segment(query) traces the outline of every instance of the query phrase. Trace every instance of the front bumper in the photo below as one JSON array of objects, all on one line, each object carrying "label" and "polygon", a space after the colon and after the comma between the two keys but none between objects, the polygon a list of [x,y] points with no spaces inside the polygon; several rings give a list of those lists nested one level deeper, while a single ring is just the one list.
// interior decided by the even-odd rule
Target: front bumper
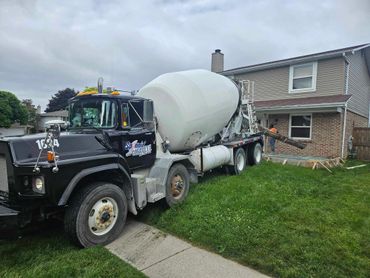
[{"label": "front bumper", "polygon": [[19,212],[15,210],[9,208],[2,205],[0,205],[0,239],[7,238],[17,237],[18,233],[18,218]]}]

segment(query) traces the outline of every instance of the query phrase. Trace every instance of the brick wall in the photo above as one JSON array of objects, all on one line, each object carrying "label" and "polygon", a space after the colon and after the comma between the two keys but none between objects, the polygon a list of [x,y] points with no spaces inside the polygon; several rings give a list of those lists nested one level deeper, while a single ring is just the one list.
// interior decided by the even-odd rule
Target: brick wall
[{"label": "brick wall", "polygon": [[[343,113],[312,113],[312,136],[311,140],[299,140],[307,144],[307,146],[303,151],[297,148],[278,141],[276,143],[276,153],[289,154],[295,155],[310,156],[337,157],[341,156],[342,147]],[[346,133],[345,138],[344,157],[347,157],[348,147],[348,141],[349,137],[352,133],[354,127],[368,127],[368,119],[364,117],[347,110]],[[278,114],[269,116],[269,123],[275,123],[275,126],[282,135],[287,136],[289,135],[289,114]],[[270,150],[267,142],[267,153]]]},{"label": "brick wall", "polygon": [[[341,113],[312,113],[312,136],[311,140],[300,140],[308,144],[305,149],[301,150],[297,148],[278,141],[276,143],[276,153],[280,153],[296,155],[309,156],[337,157],[341,155],[341,139],[342,135],[341,130]],[[269,115],[269,122],[272,123],[277,122],[275,126],[282,135],[289,136],[289,114],[280,114],[278,115]],[[268,146],[266,150],[270,150]]]}]

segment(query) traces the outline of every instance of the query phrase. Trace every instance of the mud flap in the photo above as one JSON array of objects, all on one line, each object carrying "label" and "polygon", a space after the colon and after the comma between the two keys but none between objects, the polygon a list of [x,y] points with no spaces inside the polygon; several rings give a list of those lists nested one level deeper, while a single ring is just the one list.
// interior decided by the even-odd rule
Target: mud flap
[{"label": "mud flap", "polygon": [[18,216],[19,212],[4,206],[0,205],[0,239],[14,238],[18,236]]}]

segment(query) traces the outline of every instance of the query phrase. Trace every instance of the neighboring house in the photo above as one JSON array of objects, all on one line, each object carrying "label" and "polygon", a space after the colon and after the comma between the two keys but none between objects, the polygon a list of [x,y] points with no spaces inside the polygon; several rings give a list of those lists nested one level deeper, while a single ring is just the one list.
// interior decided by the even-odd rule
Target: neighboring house
[{"label": "neighboring house", "polygon": [[33,127],[34,126],[26,125],[21,125],[18,123],[13,123],[10,128],[0,128],[0,138],[3,137],[18,136],[22,136],[30,133],[30,132]]},{"label": "neighboring house", "polygon": [[227,70],[223,71],[223,54],[218,50],[212,54],[212,69],[226,76],[240,80],[250,80],[255,82],[255,103],[257,116],[264,126],[274,124],[280,133],[308,144],[304,151],[282,143],[277,144],[276,153],[332,157],[346,157],[347,153],[348,140],[352,133],[353,127],[369,127],[370,83],[370,43],[356,46],[281,60]]},{"label": "neighboring house", "polygon": [[60,111],[49,112],[47,113],[42,113],[37,116],[37,130],[38,132],[42,132],[45,131],[45,123],[51,120],[59,120],[68,121],[68,111],[66,110],[62,110]]}]

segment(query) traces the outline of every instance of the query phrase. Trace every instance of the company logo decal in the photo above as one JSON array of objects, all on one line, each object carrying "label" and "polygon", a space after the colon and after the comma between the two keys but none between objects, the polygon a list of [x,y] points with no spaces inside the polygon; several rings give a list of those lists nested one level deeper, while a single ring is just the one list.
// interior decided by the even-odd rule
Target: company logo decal
[{"label": "company logo decal", "polygon": [[126,157],[133,156],[139,156],[139,157],[144,155],[149,154],[152,152],[152,148],[151,144],[146,145],[146,141],[137,142],[139,141],[137,140],[136,140],[132,142],[126,142],[124,149],[128,151],[126,154]]}]

